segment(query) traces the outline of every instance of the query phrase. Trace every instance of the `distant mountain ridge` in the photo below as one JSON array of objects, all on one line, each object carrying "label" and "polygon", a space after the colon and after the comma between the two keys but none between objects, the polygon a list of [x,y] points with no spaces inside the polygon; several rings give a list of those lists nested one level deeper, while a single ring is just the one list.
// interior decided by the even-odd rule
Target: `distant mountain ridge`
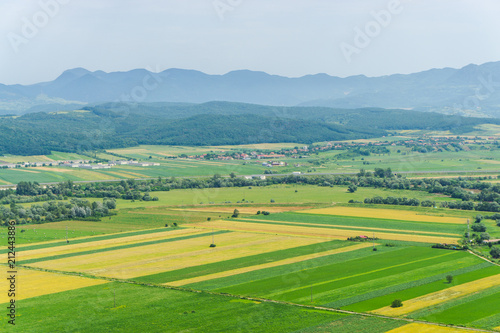
[{"label": "distant mountain ridge", "polygon": [[491,62],[480,65],[469,65],[459,69],[448,68],[434,69],[412,74],[399,74],[377,77],[368,77],[360,75],[343,78],[322,74],[308,75],[297,78],[291,78],[254,71],[242,70],[233,71],[223,75],[210,75],[196,70],[168,69],[159,73],[153,73],[144,69],[108,73],[101,71],[92,72],[82,68],[71,69],[63,72],[56,80],[29,85],[0,85],[0,114],[17,114],[47,109],[44,105],[51,105],[48,109],[59,110],[70,110],[80,106],[110,102],[153,102],[204,103],[212,101],[222,101],[268,105],[291,106],[319,106],[341,108],[353,108],[374,107],[394,109],[411,109],[421,111],[432,111],[447,114],[500,117],[500,62]]}]

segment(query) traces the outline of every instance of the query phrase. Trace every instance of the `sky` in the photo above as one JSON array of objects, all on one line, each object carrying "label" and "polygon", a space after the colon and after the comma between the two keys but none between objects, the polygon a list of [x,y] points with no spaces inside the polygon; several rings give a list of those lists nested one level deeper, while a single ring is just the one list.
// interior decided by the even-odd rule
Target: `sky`
[{"label": "sky", "polygon": [[210,74],[224,74],[234,70],[247,69],[291,77],[320,73],[343,77],[354,75],[380,76],[398,73],[407,74],[434,68],[452,67],[460,68],[471,63],[479,64],[500,60],[499,30],[500,1],[496,0],[1,0],[0,5],[0,84],[29,84],[53,80],[65,70],[78,67],[109,72],[144,68],[156,72],[171,68],[195,69]]}]

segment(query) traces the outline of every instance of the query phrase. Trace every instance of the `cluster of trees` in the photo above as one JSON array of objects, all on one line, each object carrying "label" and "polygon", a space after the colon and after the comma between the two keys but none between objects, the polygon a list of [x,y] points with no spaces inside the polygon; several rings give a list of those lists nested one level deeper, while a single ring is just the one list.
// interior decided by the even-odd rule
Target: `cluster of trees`
[{"label": "cluster of trees", "polygon": [[136,181],[132,179],[125,181],[126,180],[116,183],[91,183],[75,184],[71,181],[62,182],[55,185],[42,186],[36,182],[21,182],[16,186],[16,190],[9,189],[0,192],[0,204],[36,202],[54,200],[61,200],[73,197],[76,198],[108,198],[151,201],[158,201],[157,197],[151,196],[149,192],[154,191],[168,190],[171,189],[160,181],[162,180],[142,181]]},{"label": "cluster of trees", "polygon": [[[378,196],[371,198],[365,198],[364,201],[365,204],[375,204],[398,205],[414,206],[431,207],[436,207],[436,202],[429,200],[423,200],[421,201],[415,198],[397,197],[389,196],[385,198]],[[471,201],[446,201],[438,203],[441,208],[448,208],[453,209],[482,211],[495,212],[500,212],[500,205],[496,202],[483,202],[475,203]]]},{"label": "cluster of trees", "polygon": [[414,198],[398,197],[394,197],[390,196],[385,198],[378,196],[371,198],[365,198],[363,203],[370,204],[378,204],[397,205],[414,206],[418,206],[422,205],[428,207],[432,207],[435,203],[431,201],[424,201],[421,203],[419,199]]},{"label": "cluster of trees", "polygon": [[112,215],[112,210],[116,209],[116,201],[111,198],[104,198],[102,202],[97,201],[93,202],[76,198],[72,198],[70,202],[52,201],[45,202],[42,204],[35,204],[28,208],[11,203],[10,207],[0,206],[0,224],[4,226],[8,225],[8,221],[15,220],[17,224],[38,223],[50,222],[66,220],[98,220],[102,217]]}]

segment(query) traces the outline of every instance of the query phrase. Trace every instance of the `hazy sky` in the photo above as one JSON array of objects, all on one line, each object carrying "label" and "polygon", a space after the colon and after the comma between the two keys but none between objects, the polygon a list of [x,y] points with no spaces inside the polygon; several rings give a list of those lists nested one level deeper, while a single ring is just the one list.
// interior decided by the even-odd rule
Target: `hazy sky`
[{"label": "hazy sky", "polygon": [[156,71],[174,68],[196,69],[211,74],[220,74],[239,69],[248,69],[294,77],[308,74],[323,73],[342,77],[360,74],[371,76],[415,72],[433,68],[452,67],[459,68],[471,63],[481,63],[500,60],[500,1],[496,0],[207,0],[1,0],[0,5],[0,83],[9,84],[19,83],[24,84],[52,80],[68,68],[83,67],[91,70],[124,71],[136,68],[145,68]]}]

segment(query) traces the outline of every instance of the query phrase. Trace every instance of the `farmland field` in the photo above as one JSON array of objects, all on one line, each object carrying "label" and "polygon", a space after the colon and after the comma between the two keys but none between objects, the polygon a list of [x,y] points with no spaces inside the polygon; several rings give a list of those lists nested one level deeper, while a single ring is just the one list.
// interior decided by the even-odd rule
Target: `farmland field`
[{"label": "farmland field", "polygon": [[[212,331],[333,332],[459,332],[458,325],[500,332],[500,314],[497,304],[500,293],[500,267],[468,252],[430,248],[436,243],[459,244],[467,228],[467,220],[473,221],[477,212],[441,208],[377,205],[350,202],[378,196],[406,197],[438,202],[461,200],[422,191],[361,187],[349,194],[346,186],[320,186],[297,184],[193,189],[176,189],[150,192],[158,201],[116,199],[117,213],[97,221],[67,221],[17,225],[16,260],[18,272],[18,324],[23,332],[143,330],[154,332],[173,331],[208,332]],[[113,154],[161,162],[158,169],[123,166],[108,170],[63,170],[47,167],[18,170],[0,170],[5,183],[16,183],[19,179],[70,178],[75,180],[92,179],[96,177],[127,178],[168,177],[174,175],[209,175],[221,170],[254,173],[262,173],[261,165],[244,165],[239,161],[202,161],[165,158],[172,154],[196,154],[216,149],[229,150],[233,147],[172,147],[143,146],[113,150]],[[500,234],[496,220],[483,220],[492,238]],[[3,317],[0,321],[0,330],[12,331]],[[396,298],[404,304],[399,308],[389,307]],[[0,228],[0,236],[7,241],[7,228]],[[3,308],[9,300],[4,293],[0,302]],[[385,161],[392,156],[371,156]],[[19,203],[19,207],[28,208],[32,203]],[[7,266],[2,262],[2,273],[7,275]],[[58,313],[57,319],[50,319],[49,313]],[[3,247],[0,251],[6,258],[8,250]],[[429,323],[413,323],[408,320],[422,320]],[[57,158],[72,157],[61,153]],[[354,313],[339,313],[338,309]],[[450,323],[453,327],[438,326]],[[346,240],[358,236],[357,241]]]}]

